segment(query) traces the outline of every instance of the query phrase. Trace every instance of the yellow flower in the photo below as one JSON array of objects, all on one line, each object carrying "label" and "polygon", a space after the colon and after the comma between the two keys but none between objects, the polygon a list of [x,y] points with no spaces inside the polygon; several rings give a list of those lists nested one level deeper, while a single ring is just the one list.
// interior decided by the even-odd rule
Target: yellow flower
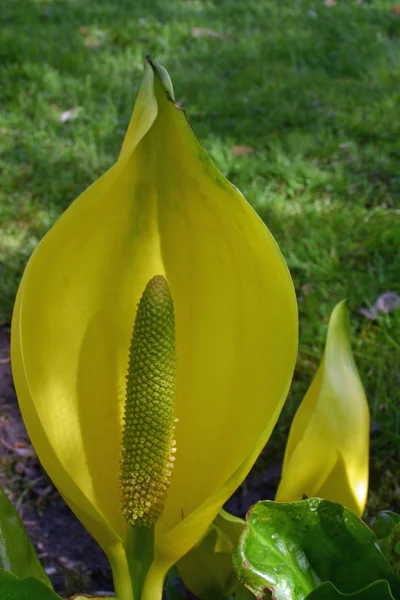
[{"label": "yellow flower", "polygon": [[[297,311],[292,281],[276,242],[238,190],[221,175],[196,140],[183,111],[174,105],[171,80],[163,68],[148,60],[119,160],[69,207],[40,243],[26,267],[17,296],[12,326],[12,357],[14,377],[22,414],[39,458],[70,507],[106,552],[112,566],[117,596],[122,600],[132,600],[129,529],[121,503],[121,463],[129,353],[136,308],[148,283],[161,277],[173,302],[176,366],[172,407],[168,404],[166,425],[174,439],[176,454],[166,491],[155,527],[154,556],[142,596],[146,600],[160,599],[164,574],[202,537],[223,504],[247,474],[272,431],[289,388],[297,351]],[[135,380],[135,349],[131,353],[129,380]],[[125,485],[122,497],[125,507],[134,505]],[[133,456],[123,458],[124,477]]]},{"label": "yellow flower", "polygon": [[343,504],[361,516],[364,510],[367,497],[368,483],[369,443],[370,417],[368,405],[351,351],[346,307],[344,301],[334,308],[330,319],[324,356],[314,379],[293,420],[285,452],[282,476],[276,496],[277,501],[288,502],[300,500],[305,496],[310,497],[319,497]]}]

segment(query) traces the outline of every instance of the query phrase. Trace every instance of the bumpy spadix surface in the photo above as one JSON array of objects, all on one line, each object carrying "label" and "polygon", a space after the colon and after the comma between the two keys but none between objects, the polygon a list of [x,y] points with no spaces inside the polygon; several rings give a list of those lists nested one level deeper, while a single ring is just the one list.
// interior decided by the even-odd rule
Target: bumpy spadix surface
[{"label": "bumpy spadix surface", "polygon": [[173,302],[166,280],[161,276],[155,276],[148,283],[139,303],[131,342],[126,390],[125,413],[125,424],[123,433],[121,471],[121,499],[122,509],[126,519],[131,525],[151,526],[162,513],[168,488],[170,483],[174,457],[174,440],[175,360],[175,330]]},{"label": "bumpy spadix surface", "polygon": [[[220,173],[195,138],[183,111],[174,105],[172,86],[164,69],[146,61],[143,79],[119,160],[69,207],[41,242],[28,263],[17,295],[12,328],[12,359],[15,382],[22,414],[40,460],[73,510],[104,549],[112,563],[116,580],[129,573],[126,563],[127,524],[121,509],[120,468],[128,352],[132,335],[132,312],[152,276],[161,275],[167,280],[174,303],[176,342],[175,440],[178,450],[163,511],[155,526],[155,566],[159,588],[147,595],[153,600],[161,596],[161,575],[201,538],[223,504],[243,480],[268,439],[281,410],[290,384],[297,352],[297,307],[292,281],[277,244],[263,223],[239,192]],[[130,597],[117,589],[120,600]]]}]

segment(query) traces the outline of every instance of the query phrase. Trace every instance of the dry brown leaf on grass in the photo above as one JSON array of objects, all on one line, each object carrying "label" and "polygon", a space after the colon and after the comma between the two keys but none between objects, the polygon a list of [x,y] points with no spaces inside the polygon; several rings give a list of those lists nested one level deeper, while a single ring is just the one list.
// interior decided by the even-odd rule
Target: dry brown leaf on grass
[{"label": "dry brown leaf on grass", "polygon": [[235,145],[230,149],[230,153],[232,157],[236,158],[237,157],[248,155],[254,152],[254,148],[251,147],[246,145]]}]

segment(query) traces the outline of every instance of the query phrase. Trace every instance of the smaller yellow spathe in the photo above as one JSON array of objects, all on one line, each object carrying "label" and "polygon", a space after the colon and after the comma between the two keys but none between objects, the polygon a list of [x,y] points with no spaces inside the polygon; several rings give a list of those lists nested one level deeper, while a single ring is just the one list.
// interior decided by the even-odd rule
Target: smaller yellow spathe
[{"label": "smaller yellow spathe", "polygon": [[319,497],[343,504],[361,516],[365,508],[368,487],[369,447],[370,418],[368,405],[351,351],[346,303],[342,301],[334,309],[330,318],[324,356],[314,379],[294,418],[290,431],[284,458],[282,476],[275,500],[285,502],[300,500],[304,497]]},{"label": "smaller yellow spathe", "polygon": [[197,141],[183,111],[174,104],[171,80],[163,68],[148,60],[119,161],[70,205],[36,248],[25,270],[16,299],[12,328],[12,368],[21,411],[38,457],[68,504],[108,555],[113,571],[115,587],[119,600],[133,600],[126,520],[121,510],[120,467],[129,349],[137,305],[148,283],[155,276],[164,278],[170,291],[175,313],[176,375],[174,403],[176,458],[161,515],[155,525],[154,556],[140,600],[160,600],[165,573],[200,540],[227,499],[243,480],[268,439],[281,410],[289,388],[297,351],[297,306],[291,277],[274,238],[237,189],[222,176]]}]

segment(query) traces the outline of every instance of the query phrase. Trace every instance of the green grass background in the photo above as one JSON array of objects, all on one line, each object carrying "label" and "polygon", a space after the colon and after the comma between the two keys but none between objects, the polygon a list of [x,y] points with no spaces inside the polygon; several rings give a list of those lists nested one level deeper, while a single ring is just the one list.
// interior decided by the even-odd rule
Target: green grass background
[{"label": "green grass background", "polygon": [[[372,305],[380,294],[388,290],[400,293],[400,17],[387,0],[339,0],[331,8],[319,0],[9,0],[2,7],[0,34],[0,231],[0,324],[8,326],[18,282],[28,257],[41,237],[73,199],[112,164],[118,154],[140,80],[146,53],[166,66],[171,75],[178,100],[184,105],[195,131],[221,171],[240,188],[274,234],[289,265],[298,291],[301,329],[299,359],[294,384],[278,433],[285,432],[291,415],[315,373],[323,346],[328,316],[337,301],[348,297],[355,355],[378,428],[372,449],[384,462],[400,456],[400,309],[371,322],[359,314],[359,307]],[[211,29],[227,37],[191,36],[194,27]],[[242,144],[255,149],[251,154],[233,158],[231,147]],[[60,114],[78,107],[78,116],[62,124]]]}]

